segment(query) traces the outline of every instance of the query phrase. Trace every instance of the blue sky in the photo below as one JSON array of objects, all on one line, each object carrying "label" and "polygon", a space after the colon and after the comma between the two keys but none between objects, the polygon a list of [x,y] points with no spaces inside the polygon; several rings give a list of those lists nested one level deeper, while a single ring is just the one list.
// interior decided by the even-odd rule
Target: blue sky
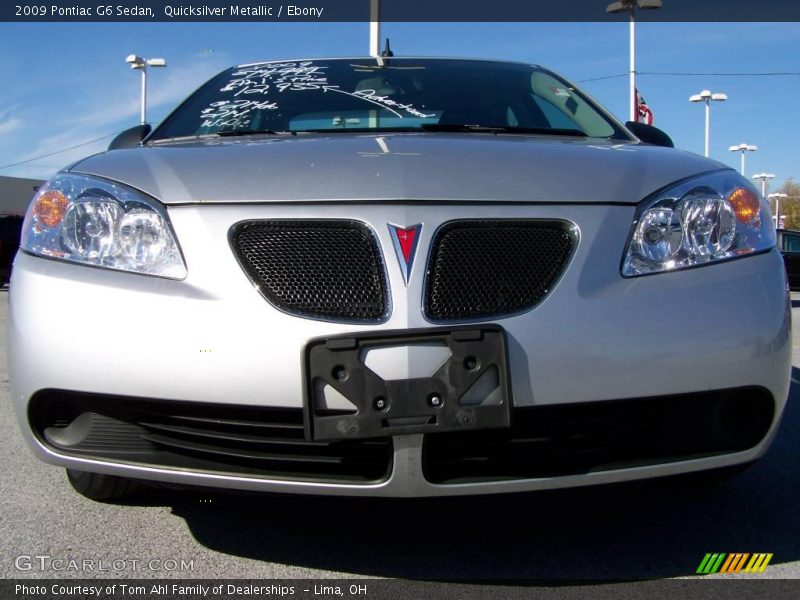
[{"label": "blue sky", "polygon": [[[368,23],[66,23],[38,24],[0,23],[0,156],[0,166],[36,157],[117,132],[138,122],[139,76],[123,62],[128,54],[168,59],[168,69],[150,71],[149,120],[156,122],[210,76],[231,65],[269,59],[363,55],[367,52]],[[703,154],[703,106],[688,102],[688,97],[704,89],[728,93],[729,101],[711,106],[711,157],[738,168],[740,155],[729,152],[728,146],[742,142],[758,145],[760,150],[747,156],[747,175],[764,171],[776,173],[773,190],[789,177],[800,178],[800,76],[693,76],[639,75],[638,87],[655,114],[655,124],[670,133],[679,148]],[[628,115],[627,76],[585,81],[628,73],[628,23],[600,23],[385,23],[382,32],[398,55],[460,56],[513,59],[545,65],[577,83],[624,122]],[[800,23],[638,23],[637,28],[637,70],[686,73],[755,73],[800,71]],[[106,148],[109,139],[11,168],[0,168],[0,175],[45,178],[71,162]]]}]

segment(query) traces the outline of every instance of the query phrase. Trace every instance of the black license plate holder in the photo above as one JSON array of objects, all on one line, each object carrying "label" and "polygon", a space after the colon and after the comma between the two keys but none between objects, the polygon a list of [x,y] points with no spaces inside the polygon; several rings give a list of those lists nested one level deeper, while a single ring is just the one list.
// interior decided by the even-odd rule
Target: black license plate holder
[{"label": "black license plate holder", "polygon": [[[317,441],[330,441],[382,437],[394,435],[458,431],[510,427],[511,388],[509,380],[505,332],[499,326],[474,326],[461,328],[411,330],[354,334],[320,338],[311,341],[306,347],[304,355],[304,393],[306,438]],[[450,357],[429,377],[386,380],[365,365],[362,359],[366,350],[373,348],[411,346],[430,343],[447,346]],[[333,410],[318,401],[319,388],[329,385],[354,406],[354,410]]]}]

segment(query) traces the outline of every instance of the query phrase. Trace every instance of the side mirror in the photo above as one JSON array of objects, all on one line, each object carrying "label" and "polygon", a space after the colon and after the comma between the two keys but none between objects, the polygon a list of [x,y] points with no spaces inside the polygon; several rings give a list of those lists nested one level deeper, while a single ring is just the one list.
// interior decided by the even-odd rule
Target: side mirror
[{"label": "side mirror", "polygon": [[665,147],[674,148],[674,144],[671,138],[663,131],[655,127],[642,123],[632,122],[628,121],[625,125],[627,129],[643,142],[647,144]]},{"label": "side mirror", "polygon": [[115,137],[111,142],[108,149],[110,150],[134,147],[140,144],[141,141],[151,132],[152,128],[150,124],[141,124],[124,131]]}]

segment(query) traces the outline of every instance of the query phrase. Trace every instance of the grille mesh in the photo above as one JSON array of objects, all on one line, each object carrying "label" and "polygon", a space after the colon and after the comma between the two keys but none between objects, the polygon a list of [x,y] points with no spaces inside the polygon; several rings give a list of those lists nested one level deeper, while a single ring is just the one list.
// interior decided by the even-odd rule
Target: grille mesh
[{"label": "grille mesh", "polygon": [[566,266],[575,244],[575,238],[562,222],[507,220],[503,221],[458,221],[444,225],[435,236],[428,270],[425,297],[425,309],[428,316],[439,321],[473,319],[514,313],[534,307],[548,294]]},{"label": "grille mesh", "polygon": [[380,321],[387,313],[387,292],[383,267],[375,238],[365,224],[349,221],[254,221],[239,226],[233,234],[232,245],[243,268],[269,302],[283,311],[302,316],[350,321]]}]

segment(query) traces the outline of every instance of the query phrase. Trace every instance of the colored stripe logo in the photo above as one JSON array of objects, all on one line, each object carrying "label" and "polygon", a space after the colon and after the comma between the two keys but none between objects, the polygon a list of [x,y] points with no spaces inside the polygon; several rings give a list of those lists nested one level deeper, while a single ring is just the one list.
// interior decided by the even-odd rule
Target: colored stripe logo
[{"label": "colored stripe logo", "polygon": [[704,557],[696,571],[699,574],[730,573],[763,573],[773,556],[773,553],[706,553]]}]

